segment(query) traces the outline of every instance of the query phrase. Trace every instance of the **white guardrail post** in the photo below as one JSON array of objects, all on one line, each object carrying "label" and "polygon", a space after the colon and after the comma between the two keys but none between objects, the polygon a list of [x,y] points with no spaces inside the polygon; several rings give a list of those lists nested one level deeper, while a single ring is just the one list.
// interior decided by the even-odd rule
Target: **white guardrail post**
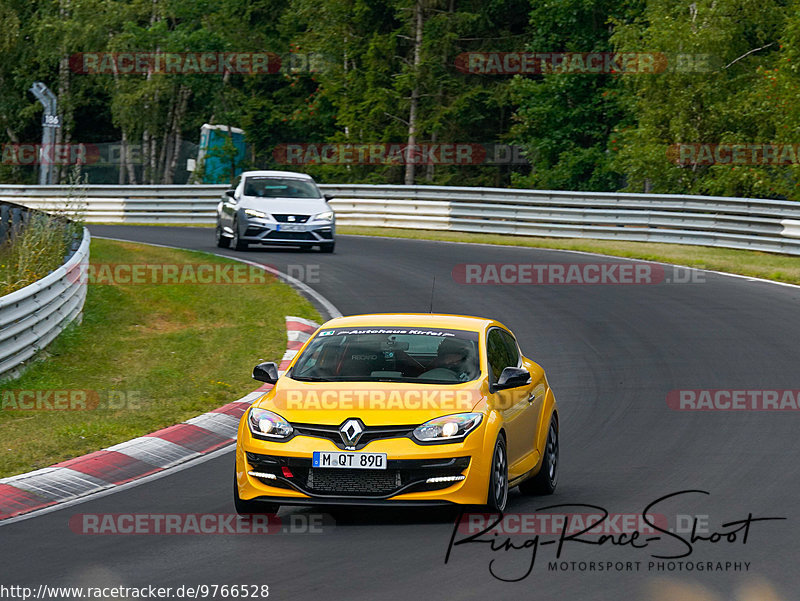
[{"label": "white guardrail post", "polygon": [[[320,185],[323,191],[335,197],[331,204],[336,212],[338,225],[427,229],[496,234],[572,238],[587,238],[699,245],[800,255],[800,202],[745,198],[670,195],[549,191],[520,189],[382,185],[332,185]],[[221,185],[151,185],[139,186],[89,185],[82,209],[86,223],[160,224],[167,223],[214,224],[215,208],[227,186]],[[44,210],[69,207],[64,187],[0,185],[0,199]]]},{"label": "white guardrail post", "polygon": [[87,287],[85,277],[88,266],[90,237],[88,229],[84,228],[81,244],[66,263],[43,278],[21,289],[0,298],[0,380],[16,375],[18,367],[48,345],[66,326],[81,315],[86,295]]}]

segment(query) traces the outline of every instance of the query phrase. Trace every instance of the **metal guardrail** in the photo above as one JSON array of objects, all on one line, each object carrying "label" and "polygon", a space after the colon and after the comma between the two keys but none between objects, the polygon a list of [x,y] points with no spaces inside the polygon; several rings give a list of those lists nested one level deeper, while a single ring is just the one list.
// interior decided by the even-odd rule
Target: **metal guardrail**
[{"label": "metal guardrail", "polygon": [[27,223],[30,212],[26,207],[14,204],[0,202],[0,243],[5,241],[17,231]]},{"label": "metal guardrail", "polygon": [[16,374],[18,367],[48,345],[64,328],[81,314],[86,296],[85,273],[88,265],[90,234],[84,227],[83,237],[78,248],[63,265],[43,278],[21,289],[0,298],[0,379],[12,377]]},{"label": "metal guardrail", "polygon": [[[571,192],[490,188],[375,185],[321,185],[322,191],[336,196],[332,203],[339,225],[412,228],[498,234],[574,238],[587,238],[713,246],[800,255],[800,202],[744,198],[646,194]],[[214,223],[215,207],[227,186],[87,186],[84,217],[87,222],[126,223]],[[35,186],[25,187],[0,185],[0,198],[44,210],[64,208],[64,188],[56,186]]]}]

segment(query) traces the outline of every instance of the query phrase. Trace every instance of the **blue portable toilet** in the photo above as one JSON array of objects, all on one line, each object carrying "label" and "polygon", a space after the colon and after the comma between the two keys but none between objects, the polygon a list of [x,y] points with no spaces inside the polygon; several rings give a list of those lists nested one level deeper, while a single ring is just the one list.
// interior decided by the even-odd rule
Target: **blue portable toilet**
[{"label": "blue portable toilet", "polygon": [[204,124],[201,128],[201,134],[198,154],[197,165],[202,168],[202,182],[210,184],[223,183],[229,183],[231,179],[231,154],[234,153],[235,177],[242,172],[242,164],[245,158],[245,143],[244,130],[226,125],[218,125]]}]

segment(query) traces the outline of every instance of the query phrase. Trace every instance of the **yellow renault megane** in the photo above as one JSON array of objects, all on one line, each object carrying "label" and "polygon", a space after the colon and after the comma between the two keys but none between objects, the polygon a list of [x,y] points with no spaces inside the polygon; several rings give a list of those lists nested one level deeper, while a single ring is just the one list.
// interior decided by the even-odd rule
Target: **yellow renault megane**
[{"label": "yellow renault megane", "polygon": [[253,378],[276,385],[248,408],[238,427],[233,500],[239,513],[273,513],[282,505],[363,504],[405,505],[456,504],[483,505],[494,511],[505,509],[509,487],[518,486],[524,494],[551,494],[558,479],[559,423],[557,405],[542,367],[522,355],[514,335],[499,322],[486,318],[428,314],[376,314],[336,318],[322,325],[301,348],[281,378],[274,363],[262,363],[254,368]]}]

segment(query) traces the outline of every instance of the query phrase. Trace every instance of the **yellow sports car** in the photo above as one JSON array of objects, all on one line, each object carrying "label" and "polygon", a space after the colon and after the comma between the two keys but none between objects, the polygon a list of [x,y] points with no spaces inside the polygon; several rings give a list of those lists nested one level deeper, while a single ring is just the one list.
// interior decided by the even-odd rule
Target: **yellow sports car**
[{"label": "yellow sports car", "polygon": [[276,384],[247,410],[239,423],[233,496],[238,513],[273,513],[282,505],[363,504],[406,505],[457,504],[484,505],[493,511],[505,509],[509,487],[517,486],[525,494],[551,494],[556,487],[558,474],[559,424],[557,405],[542,368],[522,355],[513,334],[498,321],[475,317],[428,314],[375,314],[336,318],[324,324],[305,343],[281,378],[274,363],[263,363],[253,368],[254,379]]}]

